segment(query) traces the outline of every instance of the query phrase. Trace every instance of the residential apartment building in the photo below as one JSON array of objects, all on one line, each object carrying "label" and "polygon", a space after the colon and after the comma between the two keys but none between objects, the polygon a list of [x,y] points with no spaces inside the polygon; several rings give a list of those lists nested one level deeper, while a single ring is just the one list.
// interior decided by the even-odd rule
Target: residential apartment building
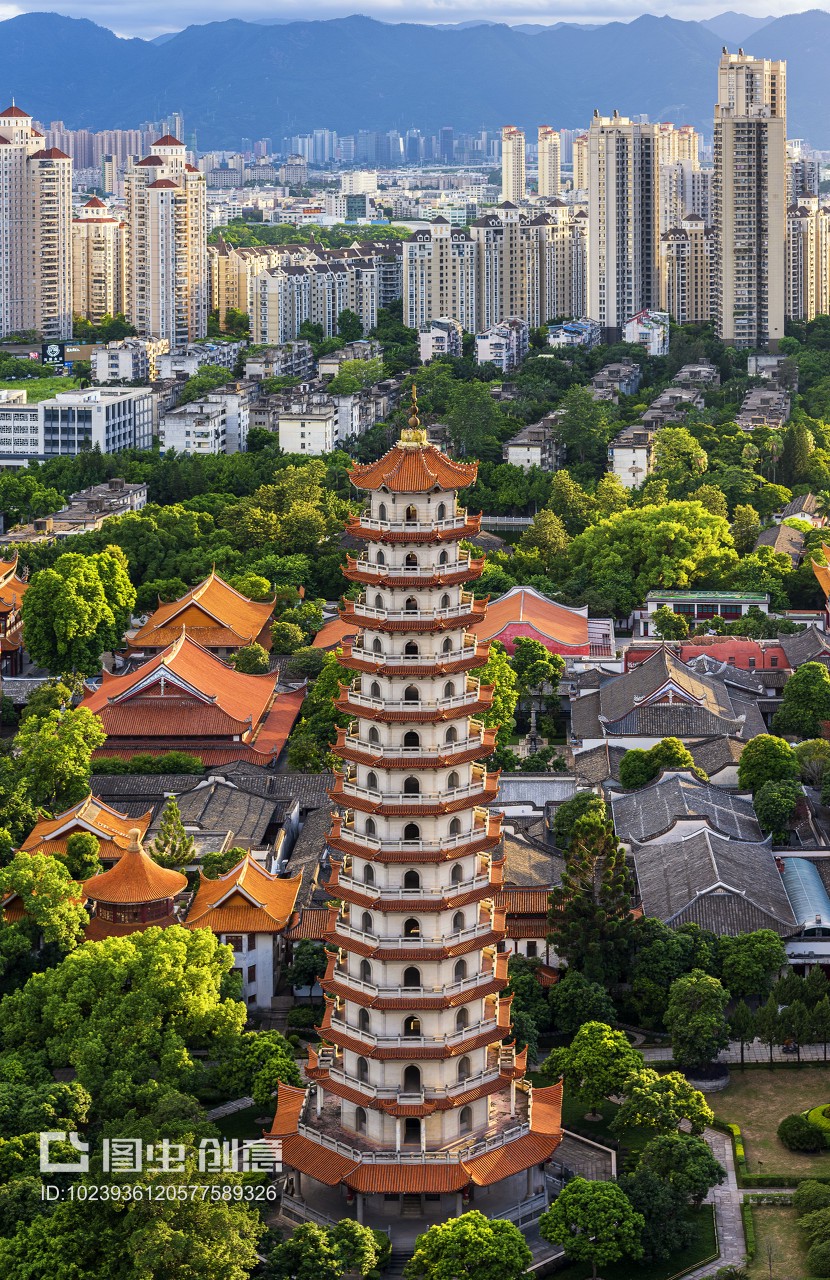
[{"label": "residential apartment building", "polygon": [[315,403],[310,399],[293,404],[290,409],[280,412],[278,434],[280,447],[284,453],[306,454],[318,456],[333,452],[337,438],[337,410],[332,401],[323,398],[322,403]]},{"label": "residential apartment building", "polygon": [[167,379],[179,376],[190,377],[196,374],[201,366],[212,366],[232,370],[244,352],[247,344],[243,341],[208,341],[201,343],[193,343],[185,345],[179,350],[157,353],[155,360],[157,378]]},{"label": "residential apartment building", "polygon": [[654,430],[641,423],[636,423],[627,427],[612,440],[608,450],[609,468],[626,489],[638,488],[653,470],[653,450]]},{"label": "residential apartment building", "polygon": [[643,346],[650,356],[662,356],[668,353],[669,345],[670,319],[667,313],[649,309],[645,309],[626,320],[622,327],[622,341]]},{"label": "residential apartment building", "polygon": [[445,355],[456,357],[461,357],[463,353],[463,331],[460,322],[450,317],[439,317],[432,320],[419,331],[419,355],[422,363],[427,363],[438,356]]},{"label": "residential apartment building", "polygon": [[609,338],[617,336],[627,318],[659,303],[658,206],[659,126],[640,123],[614,113],[610,118],[594,113],[588,137],[589,167],[588,177],[589,219],[588,315],[597,320]]},{"label": "residential apartment building", "polygon": [[44,340],[64,340],[72,337],[72,311],[71,206],[72,162],[67,154],[55,147],[46,147],[43,134],[34,128],[32,116],[14,104],[0,113],[0,326],[0,339],[22,331],[37,331]]},{"label": "residential apartment building", "polygon": [[353,310],[360,318],[365,332],[374,327],[377,317],[379,289],[379,270],[375,262],[364,258],[349,258],[342,260],[329,258],[305,263],[285,264],[261,272],[254,280],[254,297],[251,315],[252,340],[258,344],[280,345],[298,338],[300,328],[304,321],[322,325],[325,337],[337,334],[338,317],[343,310]]},{"label": "residential apartment building", "polygon": [[105,315],[114,315],[125,311],[126,259],[126,225],[112,215],[104,202],[93,196],[81,209],[71,224],[73,312],[98,324]]},{"label": "residential apartment building", "polygon": [[529,424],[508,440],[503,447],[503,458],[506,463],[520,467],[526,472],[535,467],[550,473],[564,464],[564,450],[560,441],[557,429],[557,413],[551,413],[537,423]]},{"label": "residential apartment building", "polygon": [[477,295],[476,280],[477,245],[468,232],[451,227],[447,219],[439,218],[434,221],[429,229],[418,229],[409,240],[403,242],[403,318],[406,325],[419,331],[435,317],[452,317],[460,323],[465,331],[475,332],[477,325],[476,302]]},{"label": "residential apartment building", "polygon": [[224,328],[228,310],[236,310],[248,314],[252,312],[254,297],[254,282],[261,272],[278,265],[285,253],[280,246],[237,247],[228,245],[220,234],[216,242],[207,246],[207,256],[209,275],[209,310],[218,314],[220,327]]},{"label": "residential apartment building", "polygon": [[151,335],[168,338],[172,350],[203,338],[206,332],[209,300],[209,279],[207,245],[206,185],[204,175],[187,162],[185,145],[167,134],[151,146],[149,155],[140,160],[126,175],[128,260],[127,293],[129,318],[142,338]]},{"label": "residential apartment building", "polygon": [[304,338],[276,346],[269,346],[252,354],[246,354],[244,369],[246,378],[261,379],[275,377],[308,377],[314,366],[314,357],[310,343]]},{"label": "residential apartment building", "polygon": [[802,196],[788,209],[787,220],[785,303],[785,314],[788,319],[810,321],[818,315],[830,313],[830,208],[820,205],[818,196]]},{"label": "residential apartment building", "polygon": [[169,340],[165,339],[128,337],[119,341],[112,342],[95,348],[91,356],[91,373],[93,383],[131,382],[152,382],[158,377],[157,359],[169,351]]},{"label": "residential apartment building", "polygon": [[227,406],[222,398],[209,397],[165,412],[159,418],[159,444],[162,449],[193,455],[215,455],[227,453]]},{"label": "residential apartment building", "polygon": [[512,317],[475,336],[476,361],[479,365],[492,363],[505,375],[519,366],[527,356],[529,348],[529,326],[525,320],[516,317]]},{"label": "residential apartment building", "polygon": [[13,392],[10,398],[0,396],[0,466],[19,466],[64,455],[72,456],[94,448],[109,453],[130,449],[148,449],[152,446],[153,426],[153,396],[148,388],[127,389],[91,388],[60,393],[52,399],[30,405],[26,403],[25,392]]},{"label": "residential apartment building", "polygon": [[526,158],[525,135],[523,131],[513,126],[505,126],[502,130],[502,183],[501,188],[502,200],[517,204],[526,198]]},{"label": "residential apartment building", "polygon": [[661,234],[681,224],[686,217],[692,214],[699,215],[706,225],[711,225],[711,203],[712,173],[710,169],[702,170],[692,160],[680,160],[659,166],[659,229]]},{"label": "residential apartment building", "polygon": [[724,49],[718,68],[718,92],[714,128],[713,222],[715,230],[715,286],[712,309],[718,337],[734,346],[754,348],[776,342],[784,334],[786,217],[786,63],[754,58],[742,51],[732,55]]},{"label": "residential apartment building", "polygon": [[582,134],[575,137],[573,141],[573,186],[575,191],[587,191],[589,183],[589,155],[588,134]]},{"label": "residential apartment building", "polygon": [[561,187],[561,140],[559,132],[550,126],[543,125],[538,128],[538,193],[540,197],[558,198]]},{"label": "residential apartment building", "polygon": [[660,308],[671,316],[677,324],[700,323],[709,321],[711,314],[712,280],[714,252],[714,234],[699,214],[689,213],[680,222],[662,235],[660,242]]}]

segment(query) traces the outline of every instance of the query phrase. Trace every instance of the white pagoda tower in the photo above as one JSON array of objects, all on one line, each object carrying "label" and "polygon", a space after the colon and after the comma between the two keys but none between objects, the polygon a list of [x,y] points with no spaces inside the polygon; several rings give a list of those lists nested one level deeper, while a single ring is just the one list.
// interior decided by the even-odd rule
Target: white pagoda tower
[{"label": "white pagoda tower", "polygon": [[331,794],[337,808],[329,840],[333,865],[325,976],[326,1012],[319,1029],[323,1047],[310,1053],[308,1092],[281,1084],[272,1135],[281,1139],[289,1190],[283,1206],[296,1217],[344,1217],[392,1228],[401,1215],[440,1222],[472,1205],[491,1215],[527,1220],[546,1206],[544,1167],[561,1140],[561,1086],[534,1090],[524,1078],[526,1049],[518,1053],[510,1035],[510,997],[504,997],[508,956],[498,949],[504,937],[504,912],[493,904],[502,879],[501,818],[486,809],[497,796],[498,776],[477,762],[492,752],[495,733],[475,718],[492,703],[492,690],[469,674],[487,662],[488,648],[465,631],[487,611],[465,588],[484,567],[458,544],[478,531],[481,521],[457,506],[457,490],[474,483],[477,466],[451,460],[425,441],[413,395],[413,415],[398,444],[376,463],[352,467],[351,482],[368,495],[368,507],[347,526],[368,548],[345,566],[346,577],[364,588],[358,600],[345,602],[341,613],[360,630],[353,644],[344,646],[343,663],[359,674],[337,702],[354,719],[339,734],[335,750],[343,763]]}]

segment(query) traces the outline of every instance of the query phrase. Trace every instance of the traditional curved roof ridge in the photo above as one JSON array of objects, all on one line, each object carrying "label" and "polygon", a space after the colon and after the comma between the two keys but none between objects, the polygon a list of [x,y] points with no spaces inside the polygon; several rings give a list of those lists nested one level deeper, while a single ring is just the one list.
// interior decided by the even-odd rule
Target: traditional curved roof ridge
[{"label": "traditional curved roof ridge", "polygon": [[130,832],[130,844],[114,867],[85,881],[83,885],[85,895],[93,901],[111,904],[143,904],[171,898],[188,886],[186,876],[174,870],[161,867],[146,852],[141,844],[139,829],[134,827]]},{"label": "traditional curved roof ridge", "polygon": [[403,429],[398,443],[376,462],[367,464],[354,464],[349,472],[351,481],[357,488],[371,490],[384,488],[397,493],[411,493],[428,492],[435,489],[452,490],[463,488],[475,482],[478,463],[459,463],[446,456],[434,445],[428,444],[426,431],[420,425],[415,387],[412,386],[412,411],[408,428]]}]

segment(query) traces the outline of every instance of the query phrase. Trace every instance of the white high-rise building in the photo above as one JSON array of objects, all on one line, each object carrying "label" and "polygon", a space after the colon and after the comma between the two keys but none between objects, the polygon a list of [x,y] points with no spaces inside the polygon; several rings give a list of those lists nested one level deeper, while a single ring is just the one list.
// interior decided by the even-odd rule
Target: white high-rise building
[{"label": "white high-rise building", "polygon": [[126,226],[113,216],[105,204],[96,197],[91,197],[72,221],[72,272],[74,313],[99,324],[104,315],[114,315],[125,310],[124,289],[126,282]]},{"label": "white high-rise building", "polygon": [[141,336],[168,338],[172,350],[203,338],[207,329],[209,286],[207,243],[206,186],[204,176],[187,161],[185,145],[167,134],[151,146],[150,154],[138,162],[126,175],[128,242],[128,271],[127,294],[129,318]]},{"label": "white high-rise building", "polygon": [[72,337],[71,187],[72,163],[68,155],[56,147],[45,147],[43,134],[33,128],[33,117],[14,104],[0,114],[0,338],[24,331],[37,331],[44,340],[60,340]]},{"label": "white high-rise building", "polygon": [[718,337],[736,346],[753,348],[775,343],[783,336],[785,305],[786,191],[786,63],[750,57],[742,51],[732,55],[724,48],[718,68],[718,93],[714,125],[713,221],[715,232],[715,286],[712,306]]},{"label": "white high-rise building", "polygon": [[403,323],[419,331],[435,317],[448,317],[459,321],[465,331],[476,332],[476,244],[466,230],[452,227],[446,219],[439,217],[433,221],[430,228],[417,230],[410,239],[403,241]]},{"label": "white high-rise building", "polygon": [[328,1000],[319,1031],[324,1044],[309,1054],[307,1091],[281,1083],[271,1136],[281,1139],[282,1162],[290,1177],[282,1208],[298,1218],[352,1214],[365,1225],[387,1229],[395,1241],[399,1220],[417,1215],[421,1230],[469,1207],[499,1218],[508,1208],[529,1223],[547,1206],[544,1165],[561,1142],[561,1084],[535,1089],[525,1078],[527,1052],[510,1033],[504,910],[494,903],[504,865],[495,859],[502,818],[487,810],[498,794],[498,777],[479,762],[492,751],[495,733],[476,718],[492,704],[493,690],[471,674],[487,661],[488,648],[468,633],[487,607],[468,590],[484,565],[459,546],[481,523],[457,505],[457,491],[475,482],[477,465],[454,462],[429,445],[414,413],[398,444],[377,462],[352,468],[351,479],[367,506],[347,527],[367,545],[360,558],[348,558],[344,573],[363,593],[344,604],[343,617],[357,637],[343,647],[343,664],[357,674],[336,702],[351,722],[339,731],[334,750],[343,763],[330,794],[337,809],[328,840],[332,860],[326,970],[320,981]]},{"label": "white high-rise building", "polygon": [[615,334],[630,317],[659,303],[658,126],[634,121],[614,113],[612,117],[602,117],[595,111],[588,136],[589,158],[589,259],[588,316],[597,321],[606,333]]},{"label": "white high-rise building", "polygon": [[540,197],[559,197],[561,184],[560,172],[561,164],[561,141],[559,132],[547,125],[538,128],[538,193]]},{"label": "white high-rise building", "polygon": [[526,195],[526,170],[525,135],[523,131],[513,126],[505,126],[502,130],[502,200],[517,204],[524,200]]},{"label": "white high-rise building", "polygon": [[817,316],[830,313],[830,208],[820,205],[817,196],[803,196],[788,210],[787,221],[786,295],[786,314],[789,319],[811,321]]}]

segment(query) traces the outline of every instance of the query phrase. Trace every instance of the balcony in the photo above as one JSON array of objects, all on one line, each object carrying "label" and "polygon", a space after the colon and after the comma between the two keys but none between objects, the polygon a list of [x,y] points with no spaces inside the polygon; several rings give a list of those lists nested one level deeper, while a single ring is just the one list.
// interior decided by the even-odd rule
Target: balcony
[{"label": "balcony", "polygon": [[351,705],[377,710],[417,713],[434,711],[437,716],[441,711],[477,703],[481,693],[481,685],[479,679],[467,678],[465,692],[433,700],[389,699],[369,694],[362,691],[361,679],[357,678],[347,689],[348,700]]},{"label": "balcony", "polygon": [[431,622],[435,620],[445,621],[467,616],[479,604],[472,593],[462,592],[459,604],[443,608],[420,610],[393,609],[381,608],[367,604],[365,594],[354,601],[345,601],[344,616],[353,615],[386,622],[410,622],[415,626],[423,622]]},{"label": "balcony", "polygon": [[[396,1000],[401,999],[416,999],[431,996],[445,996],[449,998],[465,993],[493,980],[497,977],[495,964],[491,957],[486,957],[480,972],[451,983],[423,984],[417,988],[400,986],[380,987],[351,976],[343,969],[334,968],[332,978],[344,985],[376,998]],[[508,982],[505,969],[504,983]],[[490,967],[486,967],[489,961]]]},{"label": "balcony", "polygon": [[401,936],[383,937],[355,928],[343,917],[336,920],[335,926],[338,937],[348,941],[353,941],[361,943],[380,953],[378,959],[383,959],[382,950],[433,950],[451,945],[453,946],[490,935],[494,927],[493,921],[487,912],[476,925],[460,930],[454,930],[446,937]]},{"label": "balcony", "polygon": [[469,751],[490,749],[485,743],[485,729],[478,721],[470,720],[470,727],[474,727],[478,731],[462,739],[433,746],[423,745],[408,747],[396,743],[384,744],[372,743],[358,735],[355,724],[351,725],[341,740],[337,741],[335,751],[339,752],[341,748],[372,755],[377,761],[378,767],[383,767],[383,757],[409,758],[414,762],[423,761],[423,767],[429,767],[429,761],[438,757],[445,758],[462,754]]},{"label": "balcony", "polygon": [[489,887],[492,883],[489,868],[474,877],[445,886],[421,887],[411,889],[395,886],[383,888],[375,884],[366,884],[341,871],[336,880],[329,883],[334,887],[348,889],[363,895],[369,895],[376,899],[378,909],[383,909],[385,900],[398,901],[411,900],[414,904],[438,899],[449,898]]},{"label": "balcony", "polygon": [[474,822],[470,831],[440,836],[433,840],[418,839],[409,840],[390,837],[384,838],[360,832],[355,829],[353,816],[347,815],[343,820],[336,817],[331,836],[374,851],[380,851],[387,847],[411,856],[445,851],[449,852],[480,840],[489,838],[498,839],[501,834],[501,815],[492,815],[484,807],[476,807],[473,812]]},{"label": "balcony", "polygon": [[463,1043],[470,1038],[485,1034],[492,1034],[494,1041],[500,1040],[503,1032],[494,1018],[473,1023],[463,1029],[448,1035],[432,1036],[390,1036],[376,1035],[369,1031],[358,1029],[332,1016],[329,1027],[343,1035],[358,1039],[380,1049],[405,1047],[411,1049],[413,1057],[418,1058],[420,1050],[443,1046],[454,1047]]},{"label": "balcony", "polygon": [[405,807],[406,811],[416,814],[422,809],[439,804],[443,806],[464,800],[475,800],[481,797],[488,787],[488,775],[481,767],[473,765],[473,780],[468,785],[440,790],[422,790],[416,793],[405,791],[382,791],[360,785],[351,777],[347,778],[336,775],[341,785],[336,781],[332,793],[337,802],[348,805],[350,801],[361,800],[378,807],[398,806]]}]

